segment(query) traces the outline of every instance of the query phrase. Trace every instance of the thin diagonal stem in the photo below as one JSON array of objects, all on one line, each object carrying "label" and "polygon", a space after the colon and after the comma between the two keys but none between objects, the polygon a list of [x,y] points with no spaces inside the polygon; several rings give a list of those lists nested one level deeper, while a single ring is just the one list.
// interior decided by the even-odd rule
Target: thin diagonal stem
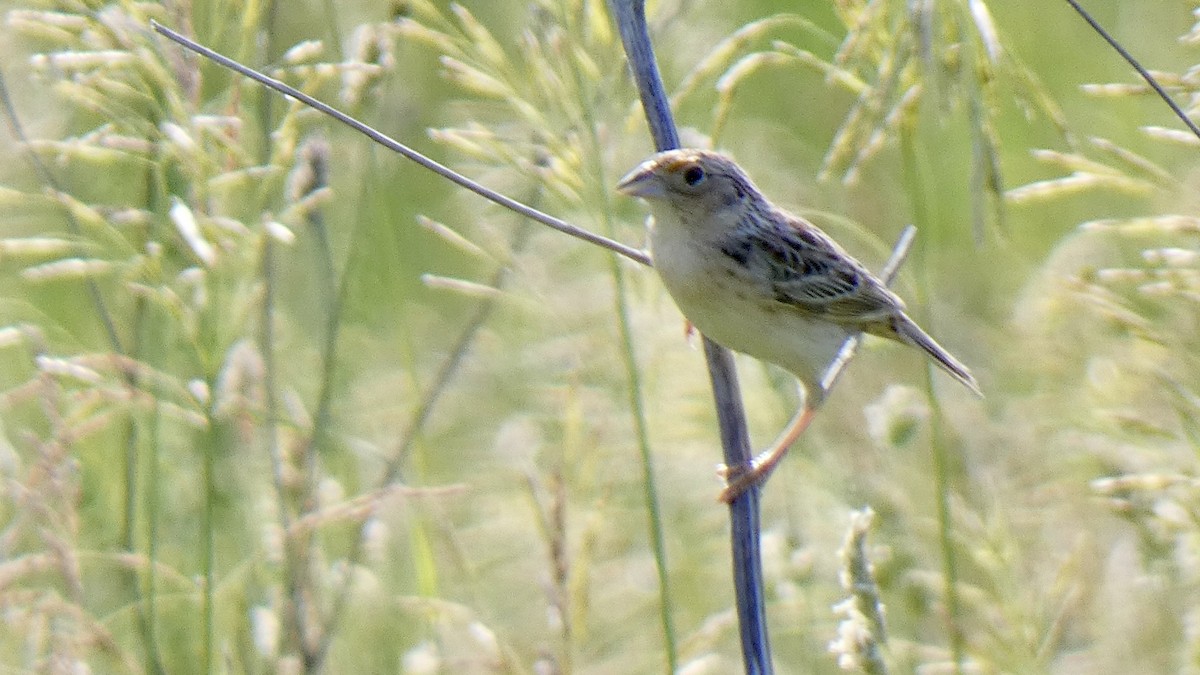
[{"label": "thin diagonal stem", "polygon": [[[480,302],[466,322],[445,359],[425,391],[388,459],[378,486],[379,490],[401,479],[401,471],[412,450],[413,445],[460,368],[480,331],[495,311],[498,301],[493,297]],[[312,651],[313,665],[312,672],[320,672],[349,600],[349,583],[352,578],[348,577],[335,594],[319,643]],[[511,251],[514,257],[526,248],[530,233],[523,222],[512,238]],[[361,528],[347,557],[351,567],[357,564],[362,555],[365,542],[365,528]],[[491,278],[488,284],[495,288],[503,288],[511,273],[509,267],[500,267]],[[350,265],[355,258],[352,254],[343,273],[338,295],[340,304],[348,284]],[[368,521],[375,515],[373,510],[364,521]]]},{"label": "thin diagonal stem", "polygon": [[241,64],[152,21],[154,30],[176,43],[280,93],[293,98],[329,116],[364,135],[372,140],[452,182],[517,213],[571,236],[604,247],[643,265],[652,265],[649,255],[645,252],[588,231],[549,215],[497,192],[429,158],[362,122],[284,83]]},{"label": "thin diagonal stem", "polygon": [[1121,57],[1125,59],[1188,128],[1195,135],[1200,139],[1200,129],[1149,72],[1136,59],[1133,55],[1129,52],[1113,37],[1075,0],[1065,0]]}]

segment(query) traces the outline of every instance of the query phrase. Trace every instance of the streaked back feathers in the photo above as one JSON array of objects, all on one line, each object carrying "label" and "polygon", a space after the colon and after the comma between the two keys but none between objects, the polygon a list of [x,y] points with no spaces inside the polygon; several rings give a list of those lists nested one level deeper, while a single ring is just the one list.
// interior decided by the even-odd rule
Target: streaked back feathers
[{"label": "streaked back feathers", "polygon": [[[753,302],[769,310],[772,306],[792,316],[795,328],[808,335],[812,323],[836,324],[851,332],[866,332],[920,348],[932,361],[972,391],[981,395],[977,382],[966,367],[940,346],[905,313],[905,303],[878,278],[814,224],[776,207],[766,199],[732,158],[710,151],[684,148],[656,154],[629,173],[618,185],[619,191],[648,200],[657,216],[656,231],[651,238],[657,267],[680,307],[716,317],[728,314],[695,297],[706,287],[719,288],[695,270],[709,264],[715,277],[738,279],[732,302]],[[727,337],[725,346],[760,357],[748,346],[762,343],[744,332],[756,330],[752,325],[739,329],[720,323],[709,328],[713,333],[746,337],[743,348]],[[707,316],[687,316],[704,333]],[[667,277],[686,270],[688,274],[677,279]],[[812,379],[812,373],[797,373],[798,377]]]}]

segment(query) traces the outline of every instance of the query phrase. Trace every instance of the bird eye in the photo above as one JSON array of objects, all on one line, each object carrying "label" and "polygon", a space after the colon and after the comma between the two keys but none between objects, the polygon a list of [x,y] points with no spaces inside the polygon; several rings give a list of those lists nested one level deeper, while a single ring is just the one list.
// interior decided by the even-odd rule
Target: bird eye
[{"label": "bird eye", "polygon": [[703,181],[706,176],[705,172],[700,166],[694,165],[685,170],[683,174],[683,178],[687,185],[694,187]]}]

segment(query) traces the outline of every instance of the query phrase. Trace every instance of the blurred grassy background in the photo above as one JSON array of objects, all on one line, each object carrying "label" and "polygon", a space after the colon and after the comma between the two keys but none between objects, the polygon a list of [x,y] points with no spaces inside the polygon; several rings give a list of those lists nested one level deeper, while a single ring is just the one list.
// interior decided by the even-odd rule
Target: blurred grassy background
[{"label": "blurred grassy background", "polygon": [[[271,11],[256,3],[1,2],[0,65],[30,146],[8,133],[0,147],[0,328],[3,429],[0,500],[0,663],[13,672],[663,672],[669,662],[660,609],[666,602],[682,672],[738,671],[724,508],[714,502],[719,451],[703,359],[653,274],[516,217],[145,33],[152,17],[249,64],[268,69],[493,187],[592,230],[641,246],[644,208],[610,193],[613,183],[652,149],[603,2],[290,2]],[[853,508],[876,511],[869,552],[888,613],[887,660],[895,672],[952,672],[956,656],[970,672],[1128,673],[1200,671],[1196,298],[1195,141],[1170,140],[1144,126],[1180,127],[1161,103],[1132,89],[1088,94],[1082,83],[1135,82],[1130,71],[1063,3],[987,2],[998,38],[980,34],[982,3],[675,1],[650,7],[667,89],[675,91],[734,30],[783,11],[812,22],[771,21],[698,79],[676,109],[685,137],[730,151],[775,201],[808,214],[875,268],[906,223],[919,225],[918,248],[897,285],[927,329],[977,373],[989,398],[978,402],[903,349],[869,340],[822,414],[766,488],[763,518],[775,660],[782,673],[837,672],[839,551]],[[1093,1],[1094,15],[1190,104],[1196,63],[1190,3]],[[747,359],[739,362],[754,441],[765,446],[796,402],[790,377]],[[846,142],[864,161],[820,174],[855,102],[869,122],[897,109],[871,76],[905,53],[904,86],[920,86],[914,103]],[[642,401],[666,546],[666,596],[657,579],[633,401]],[[867,46],[839,66],[863,86],[855,93],[783,53],[831,60],[850,30]],[[979,156],[999,163],[1005,199],[971,174]],[[910,12],[923,7],[935,42],[922,53]],[[323,40],[323,50],[284,59],[303,40]],[[43,160],[57,185],[52,191],[24,153]],[[725,98],[714,87],[730,72],[744,74]]]}]

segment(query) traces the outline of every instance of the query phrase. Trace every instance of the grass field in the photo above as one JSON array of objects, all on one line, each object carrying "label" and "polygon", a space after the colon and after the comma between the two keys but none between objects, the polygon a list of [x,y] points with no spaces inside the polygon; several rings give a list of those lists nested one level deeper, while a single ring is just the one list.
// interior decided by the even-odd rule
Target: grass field
[{"label": "grass field", "polygon": [[[611,189],[652,147],[606,3],[595,0],[232,3],[216,0],[168,3],[0,0],[0,73],[9,99],[0,162],[0,672],[573,673],[740,672],[725,508],[715,501],[720,450],[703,356],[653,272],[495,207],[296,104],[186,54],[147,30],[152,18],[325,100],[489,186],[580,226],[641,247],[646,208]],[[656,48],[685,141],[731,152],[776,202],[806,215],[876,269],[905,225],[918,225],[918,242],[896,285],[917,319],[981,379],[983,402],[898,345],[869,339],[814,424],[764,490],[763,539],[773,655],[779,673],[878,672],[856,659],[840,553],[856,510],[874,511],[864,548],[887,614],[881,661],[892,673],[1200,673],[1200,230],[1197,141],[1065,3],[966,0],[801,2],[664,0],[649,7]],[[1094,0],[1089,8],[1191,110],[1199,90],[1195,2]],[[752,438],[765,446],[798,400],[788,374],[738,357]]]}]

